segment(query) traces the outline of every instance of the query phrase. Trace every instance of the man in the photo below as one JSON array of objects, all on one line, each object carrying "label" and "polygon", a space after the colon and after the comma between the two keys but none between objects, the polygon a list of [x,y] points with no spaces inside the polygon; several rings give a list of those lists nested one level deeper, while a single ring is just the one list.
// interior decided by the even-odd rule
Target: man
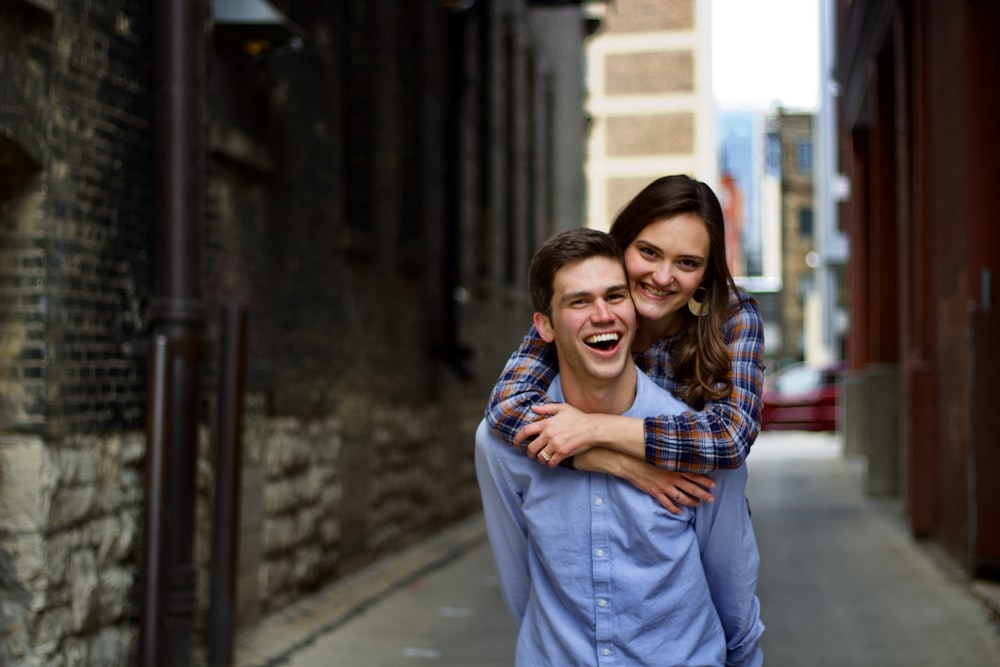
[{"label": "man", "polygon": [[[519,450],[494,439],[483,422],[476,434],[476,463],[488,533],[505,602],[519,626],[516,665],[647,665],[666,666],[761,665],[759,605],[755,593],[759,559],[745,498],[746,467],[714,473],[714,501],[673,514],[647,495],[615,476],[539,466]],[[556,346],[560,373],[550,386],[549,396],[584,411],[643,416],[663,413],[668,405],[681,412],[686,407],[636,369],[629,352],[637,324],[620,249],[610,237],[595,230],[577,229],[554,236],[537,251],[529,272],[535,325],[544,340]]]}]

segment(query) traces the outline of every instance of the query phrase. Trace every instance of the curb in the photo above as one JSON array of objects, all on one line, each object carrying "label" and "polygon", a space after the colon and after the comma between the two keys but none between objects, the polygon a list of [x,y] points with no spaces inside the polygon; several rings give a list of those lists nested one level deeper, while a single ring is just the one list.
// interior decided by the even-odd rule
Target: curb
[{"label": "curb", "polygon": [[476,514],[401,552],[379,560],[368,567],[339,580],[317,593],[238,633],[234,647],[235,667],[275,667],[289,663],[291,657],[324,635],[334,631],[387,596],[411,582],[452,562],[486,539],[485,527],[481,514]]}]

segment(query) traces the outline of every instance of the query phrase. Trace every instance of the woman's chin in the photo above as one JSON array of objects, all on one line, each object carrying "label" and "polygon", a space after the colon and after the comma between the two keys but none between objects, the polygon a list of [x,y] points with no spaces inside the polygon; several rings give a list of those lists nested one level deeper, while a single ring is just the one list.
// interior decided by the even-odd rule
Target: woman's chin
[{"label": "woman's chin", "polygon": [[654,309],[637,309],[639,316],[639,323],[637,340],[641,338],[640,347],[648,346],[653,340],[676,333],[678,309],[661,308]]},{"label": "woman's chin", "polygon": [[669,317],[676,313],[677,308],[673,308],[668,304],[656,304],[644,303],[637,305],[637,312],[641,323],[657,323],[664,319]]}]

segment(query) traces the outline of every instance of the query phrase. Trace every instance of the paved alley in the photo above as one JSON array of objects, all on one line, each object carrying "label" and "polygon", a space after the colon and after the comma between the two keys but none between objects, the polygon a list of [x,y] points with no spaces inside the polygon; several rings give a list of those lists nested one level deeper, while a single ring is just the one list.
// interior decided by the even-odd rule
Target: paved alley
[{"label": "paved alley", "polygon": [[[864,461],[841,456],[839,437],[796,433],[764,433],[751,454],[749,495],[762,561],[759,591],[767,630],[764,637],[765,665],[778,667],[1000,667],[1000,644],[995,605],[997,586],[981,583],[971,587],[932,546],[919,544],[908,536],[898,502],[874,502],[863,494]],[[477,516],[400,555],[379,563],[240,636],[237,649],[238,667],[332,667],[401,667],[419,665],[450,667],[498,667],[511,665],[515,630],[498,594],[481,520]]]}]

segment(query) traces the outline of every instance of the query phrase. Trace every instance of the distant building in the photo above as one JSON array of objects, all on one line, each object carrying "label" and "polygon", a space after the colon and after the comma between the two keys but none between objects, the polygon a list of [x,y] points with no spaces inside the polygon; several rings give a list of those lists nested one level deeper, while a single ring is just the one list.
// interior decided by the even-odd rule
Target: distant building
[{"label": "distant building", "polygon": [[602,18],[602,27],[587,44],[587,107],[591,122],[587,161],[589,203],[587,216],[590,227],[607,229],[616,214],[636,192],[659,176],[683,172],[716,188],[718,183],[716,111],[711,82],[710,23],[709,3],[705,0],[617,0],[592,10]]},{"label": "distant building", "polygon": [[781,344],[778,361],[785,363],[806,360],[806,339],[818,325],[818,295],[814,272],[816,264],[815,223],[815,209],[813,179],[814,157],[813,113],[789,113],[780,109],[770,118],[780,153],[781,287]]},{"label": "distant building", "polygon": [[781,353],[783,336],[781,302],[781,269],[782,263],[780,217],[780,164],[777,150],[768,151],[768,146],[777,146],[777,137],[767,134],[767,111],[731,109],[719,112],[719,156],[722,175],[722,194],[730,187],[739,193],[741,201],[730,204],[736,225],[730,224],[731,216],[727,212],[727,233],[732,233],[731,227],[739,225],[740,258],[730,260],[737,283],[756,296],[764,324],[765,356],[771,368]]},{"label": "distant building", "polygon": [[744,195],[740,185],[732,174],[723,170],[720,179],[719,196],[725,222],[725,241],[727,262],[731,273],[735,275],[744,275],[745,260],[742,239],[744,224]]},{"label": "distant building", "polygon": [[751,111],[722,109],[718,114],[719,126],[719,148],[720,170],[724,179],[732,179],[732,186],[740,192],[740,201],[737,206],[741,222],[740,229],[741,257],[735,262],[733,274],[740,277],[763,277],[762,260],[762,243],[761,216],[759,204],[763,149],[763,113]]}]

